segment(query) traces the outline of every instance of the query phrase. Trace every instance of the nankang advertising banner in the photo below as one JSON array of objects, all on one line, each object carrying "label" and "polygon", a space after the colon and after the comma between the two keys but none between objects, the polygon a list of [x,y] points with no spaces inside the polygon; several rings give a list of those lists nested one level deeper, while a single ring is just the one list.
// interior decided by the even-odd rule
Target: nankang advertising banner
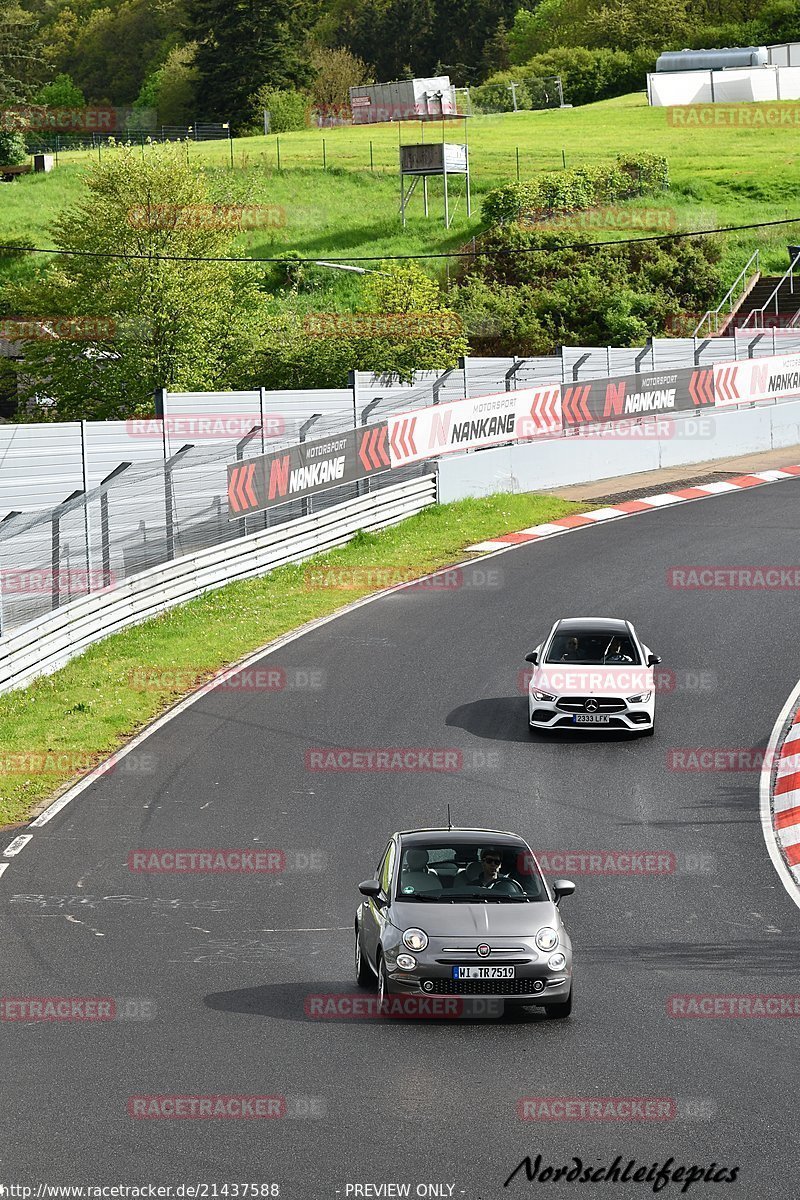
[{"label": "nankang advertising banner", "polygon": [[387,420],[390,459],[393,467],[449,453],[492,446],[501,443],[557,434],[562,430],[560,386],[551,385],[450,402],[391,417]]},{"label": "nankang advertising banner", "polygon": [[327,438],[299,443],[287,448],[230,465],[228,469],[228,492],[230,519],[234,519],[365,478],[391,467],[388,449],[388,431],[385,421],[356,430],[350,430]]},{"label": "nankang advertising banner", "polygon": [[658,416],[710,406],[714,405],[714,395],[712,368],[685,368],[649,374],[636,374],[581,382],[562,386],[562,413],[565,426],[611,422],[652,415]]},{"label": "nankang advertising banner", "polygon": [[774,398],[800,395],[800,354],[796,353],[714,365],[714,383],[717,406],[727,406]]}]

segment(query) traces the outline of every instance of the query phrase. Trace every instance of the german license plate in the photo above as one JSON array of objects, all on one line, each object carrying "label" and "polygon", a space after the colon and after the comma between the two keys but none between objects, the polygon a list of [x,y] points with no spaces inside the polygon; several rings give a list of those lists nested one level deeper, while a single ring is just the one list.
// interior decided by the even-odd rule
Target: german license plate
[{"label": "german license plate", "polygon": [[573,714],[573,723],[580,724],[608,724],[610,720],[609,714],[602,714],[593,713],[589,714]]},{"label": "german license plate", "polygon": [[455,980],[464,979],[479,980],[510,979],[515,977],[515,966],[454,966],[452,978]]}]

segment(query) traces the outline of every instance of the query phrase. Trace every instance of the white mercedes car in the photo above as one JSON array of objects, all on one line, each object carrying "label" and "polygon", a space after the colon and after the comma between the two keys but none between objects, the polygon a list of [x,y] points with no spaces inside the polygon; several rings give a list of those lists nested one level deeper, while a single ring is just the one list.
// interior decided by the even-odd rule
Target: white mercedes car
[{"label": "white mercedes car", "polygon": [[585,617],[556,621],[545,641],[525,658],[533,667],[528,687],[528,716],[530,730],[626,730],[651,736],[654,731],[655,683],[653,668],[662,660],[640,641],[630,621],[611,618]]}]

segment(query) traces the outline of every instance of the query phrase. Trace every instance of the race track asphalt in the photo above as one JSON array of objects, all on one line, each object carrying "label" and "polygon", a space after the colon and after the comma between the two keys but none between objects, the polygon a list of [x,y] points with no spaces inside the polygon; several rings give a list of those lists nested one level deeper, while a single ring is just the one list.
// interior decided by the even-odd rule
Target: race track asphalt
[{"label": "race track asphalt", "polygon": [[[670,751],[687,747],[762,748],[800,669],[796,591],[683,591],[667,586],[667,570],[680,565],[785,565],[799,563],[800,480],[685,504],[582,530],[490,558],[471,578],[495,571],[494,586],[401,590],[330,622],[266,656],[263,665],[314,671],[320,687],[288,686],[272,692],[219,688],[179,714],[40,829],[0,879],[3,996],[118,997],[148,1002],[141,1020],[2,1023],[2,1183],[84,1184],[279,1183],[281,1197],[313,1200],[382,1193],[346,1190],[351,1184],[448,1184],[440,1194],[474,1200],[529,1196],[652,1196],[652,1184],[502,1183],[527,1153],[559,1166],[577,1156],[594,1167],[614,1159],[740,1167],[735,1184],[696,1183],[690,1196],[794,1198],[796,1183],[798,1019],[674,1018],[666,1010],[673,994],[797,994],[800,912],[779,882],[763,841],[758,812],[758,771],[682,772],[669,769]],[[562,905],[577,957],[573,1019],[549,1023],[533,1008],[498,1021],[322,1020],[306,1016],[307,996],[352,992],[352,928],[359,880],[371,875],[391,830],[443,823],[449,802],[455,823],[516,830],[539,852],[628,850],[672,853],[676,869],[660,875],[576,875],[577,892]],[[655,738],[531,737],[519,677],[525,657],[560,615],[625,615],[674,674],[675,689],[659,697]],[[149,848],[281,848],[288,870],[270,875],[141,874],[128,869],[130,851]],[[464,751],[459,772],[390,774],[308,771],[304,754],[311,747],[439,747]],[[176,1095],[283,1095],[288,1112],[276,1120],[132,1119],[129,1096]],[[667,1120],[522,1121],[517,1106],[523,1097],[657,1097],[673,1102]]]}]

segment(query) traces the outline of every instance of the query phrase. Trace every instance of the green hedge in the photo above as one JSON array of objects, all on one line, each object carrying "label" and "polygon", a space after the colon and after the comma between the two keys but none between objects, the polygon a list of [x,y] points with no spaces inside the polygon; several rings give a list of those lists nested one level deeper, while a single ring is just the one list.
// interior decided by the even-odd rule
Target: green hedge
[{"label": "green hedge", "polygon": [[509,184],[489,192],[482,203],[482,217],[490,225],[505,224],[513,221],[542,219],[555,213],[575,212],[598,204],[624,200],[641,195],[655,194],[669,187],[668,161],[660,155],[643,153],[638,155],[618,157],[616,163],[605,167],[584,167],[546,174],[536,181]]}]

